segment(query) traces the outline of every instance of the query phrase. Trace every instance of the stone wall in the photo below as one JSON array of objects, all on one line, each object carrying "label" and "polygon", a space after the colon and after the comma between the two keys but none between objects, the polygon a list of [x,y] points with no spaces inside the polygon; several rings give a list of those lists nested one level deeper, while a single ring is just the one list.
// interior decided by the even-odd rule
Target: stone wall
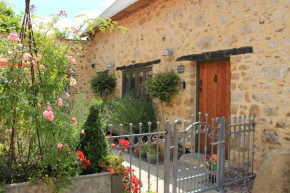
[{"label": "stone wall", "polygon": [[[185,55],[250,46],[254,49],[253,53],[230,57],[231,65],[231,115],[241,115],[256,114],[258,123],[256,127],[255,141],[256,159],[256,169],[259,167],[265,156],[272,149],[290,149],[290,123],[289,119],[290,115],[290,83],[290,59],[289,55],[290,39],[290,0],[160,0],[156,0],[146,7],[120,20],[120,24],[130,28],[129,32],[123,34],[117,31],[112,33],[97,33],[92,42],[87,44],[85,48],[85,57],[80,59],[77,68],[80,90],[89,90],[89,78],[98,71],[108,70],[118,78],[116,90],[117,95],[121,96],[122,86],[122,72],[108,67],[109,62],[114,62],[116,67],[161,59],[161,63],[153,65],[153,73],[164,71],[177,71],[177,65],[185,65],[185,73],[179,74],[181,79],[186,82],[186,89],[181,89],[171,104],[167,104],[165,108],[165,117],[172,121],[176,119],[189,119],[189,115],[196,112],[196,61],[176,62],[177,58]],[[165,48],[174,48],[174,56],[161,56]],[[96,64],[96,69],[91,67],[92,62]]]},{"label": "stone wall", "polygon": [[[111,174],[109,173],[102,173],[100,174],[96,174],[80,176],[78,177],[72,178],[72,184],[70,188],[64,191],[64,193],[78,193],[82,192],[87,193],[111,193]],[[22,183],[9,185],[5,186],[6,190],[5,193],[52,193],[54,188],[54,186],[46,184],[42,182],[43,183],[34,184]]]}]

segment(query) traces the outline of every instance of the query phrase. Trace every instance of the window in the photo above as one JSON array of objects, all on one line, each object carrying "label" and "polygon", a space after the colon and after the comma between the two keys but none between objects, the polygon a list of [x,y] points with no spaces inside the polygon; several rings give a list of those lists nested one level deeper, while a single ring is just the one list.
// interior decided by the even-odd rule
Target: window
[{"label": "window", "polygon": [[130,94],[136,97],[136,98],[145,97],[147,94],[144,84],[144,83],[148,78],[152,77],[152,68],[139,68],[141,69],[137,69],[123,72],[123,88],[122,90],[123,96],[127,94]]}]

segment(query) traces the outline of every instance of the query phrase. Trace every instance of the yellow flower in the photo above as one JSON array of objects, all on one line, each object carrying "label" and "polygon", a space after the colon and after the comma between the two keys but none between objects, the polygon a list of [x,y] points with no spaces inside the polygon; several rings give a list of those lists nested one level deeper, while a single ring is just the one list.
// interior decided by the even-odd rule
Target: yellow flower
[{"label": "yellow flower", "polygon": [[213,157],[213,162],[216,162],[217,160],[217,155],[215,154],[213,154],[212,159]]}]

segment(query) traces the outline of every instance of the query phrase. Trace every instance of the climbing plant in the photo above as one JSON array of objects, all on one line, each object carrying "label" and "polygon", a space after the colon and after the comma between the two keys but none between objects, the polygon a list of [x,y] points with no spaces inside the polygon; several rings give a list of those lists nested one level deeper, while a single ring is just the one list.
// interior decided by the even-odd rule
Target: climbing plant
[{"label": "climbing plant", "polygon": [[[30,0],[25,0],[26,7],[20,32],[20,34],[15,31],[11,32],[4,37],[0,39],[0,130],[0,179],[1,183],[12,183],[43,180],[52,183],[57,178],[56,192],[70,184],[70,178],[79,174],[81,170],[85,170],[91,163],[82,152],[77,151],[80,140],[80,132],[82,136],[85,134],[80,125],[81,120],[76,117],[70,94],[70,87],[76,86],[77,82],[72,76],[71,72],[76,62],[73,55],[76,51],[76,47],[73,47],[73,41],[62,42],[57,40],[55,34],[55,25],[58,21],[60,17],[67,17],[66,12],[62,11],[53,17],[52,21],[39,25],[34,25],[31,16],[32,7],[30,5]],[[118,26],[109,24],[108,20],[104,21],[99,19],[94,20],[86,20],[89,26],[94,26],[98,22],[104,22],[103,26],[105,30],[118,29]],[[83,25],[77,28],[70,28],[70,32],[72,38],[78,38]]]}]

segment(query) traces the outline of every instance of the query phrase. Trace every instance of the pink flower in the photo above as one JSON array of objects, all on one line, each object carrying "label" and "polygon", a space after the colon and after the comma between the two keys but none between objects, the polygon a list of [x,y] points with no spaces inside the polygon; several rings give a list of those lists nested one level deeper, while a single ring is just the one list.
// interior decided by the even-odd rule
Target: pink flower
[{"label": "pink flower", "polygon": [[65,17],[67,17],[67,13],[65,11],[64,13]]},{"label": "pink flower", "polygon": [[75,28],[71,31],[75,34],[79,31],[79,28]]},{"label": "pink flower", "polygon": [[57,105],[60,107],[63,106],[63,105],[62,101],[58,101]]},{"label": "pink flower", "polygon": [[76,122],[73,122],[72,125],[74,128],[77,124],[77,120]]},{"label": "pink flower", "polygon": [[66,99],[70,99],[70,94],[69,93],[65,93],[66,95]]},{"label": "pink flower", "polygon": [[38,61],[38,60],[37,56],[33,55],[33,59],[34,61]]},{"label": "pink flower", "polygon": [[49,110],[48,112],[47,110],[43,112],[43,116],[48,117],[49,115]]},{"label": "pink flower", "polygon": [[23,44],[19,43],[16,45],[21,48],[23,47]]},{"label": "pink flower", "polygon": [[53,116],[49,116],[48,119],[50,122],[54,120],[54,116],[52,115]]},{"label": "pink flower", "polygon": [[76,64],[76,60],[73,58],[71,61],[72,66],[73,65]]},{"label": "pink flower", "polygon": [[16,53],[20,52],[17,50],[12,51],[15,53]]},{"label": "pink flower", "polygon": [[74,86],[78,83],[77,82],[72,76],[70,79],[70,86]]},{"label": "pink flower", "polygon": [[10,33],[8,37],[9,40],[14,41],[19,41],[20,39],[19,40],[19,35],[15,33]]},{"label": "pink flower", "polygon": [[50,105],[48,106],[47,107],[48,112],[49,111],[53,111],[52,107]]},{"label": "pink flower", "polygon": [[64,11],[62,10],[58,11],[61,13],[59,14],[63,14]]},{"label": "pink flower", "polygon": [[60,141],[57,145],[57,148],[62,149],[63,149],[63,145]]},{"label": "pink flower", "polygon": [[83,128],[80,133],[83,135],[85,134],[85,132]]},{"label": "pink flower", "polygon": [[47,116],[48,117],[54,116],[53,112],[52,111],[48,111]]},{"label": "pink flower", "polygon": [[77,124],[77,121],[75,117],[73,117],[72,120],[72,125],[74,128]]},{"label": "pink flower", "polygon": [[27,60],[26,61],[30,59],[31,58],[33,57],[28,53],[25,53],[23,56],[23,60]]}]

